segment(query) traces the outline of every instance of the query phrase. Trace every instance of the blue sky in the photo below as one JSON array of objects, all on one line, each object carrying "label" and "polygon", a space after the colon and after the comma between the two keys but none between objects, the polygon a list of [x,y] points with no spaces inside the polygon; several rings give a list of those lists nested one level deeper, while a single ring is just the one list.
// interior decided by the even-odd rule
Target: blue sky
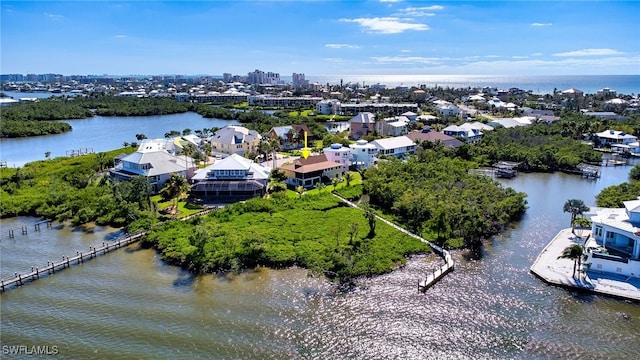
[{"label": "blue sky", "polygon": [[133,1],[96,2],[92,1],[4,1],[0,3],[1,18],[0,73],[115,74],[245,74],[256,69],[275,72],[288,76],[294,72],[310,75],[438,74],[523,75],[640,74],[640,1],[552,1],[443,1],[437,2],[384,0],[356,1],[181,1],[177,2]]}]

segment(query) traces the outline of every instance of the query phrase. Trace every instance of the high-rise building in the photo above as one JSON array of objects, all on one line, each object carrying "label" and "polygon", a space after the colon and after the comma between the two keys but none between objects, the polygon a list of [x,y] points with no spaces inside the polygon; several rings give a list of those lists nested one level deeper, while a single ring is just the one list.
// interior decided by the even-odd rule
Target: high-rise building
[{"label": "high-rise building", "polygon": [[301,73],[300,74],[296,73],[292,73],[292,87],[295,88],[307,88],[309,85],[309,81],[305,79],[305,74]]}]

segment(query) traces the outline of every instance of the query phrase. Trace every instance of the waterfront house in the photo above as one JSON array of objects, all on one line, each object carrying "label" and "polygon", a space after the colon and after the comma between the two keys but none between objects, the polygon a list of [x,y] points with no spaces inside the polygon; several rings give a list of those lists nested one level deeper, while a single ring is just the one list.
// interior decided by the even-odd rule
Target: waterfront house
[{"label": "waterfront house", "polygon": [[369,143],[365,140],[359,139],[361,140],[357,140],[355,144],[350,144],[349,147],[351,151],[352,155],[352,165],[359,169],[362,168],[368,168],[374,165],[377,161],[378,149],[374,144]]},{"label": "waterfront house", "polygon": [[388,138],[378,139],[371,142],[378,150],[378,155],[384,155],[398,157],[398,158],[407,156],[406,155],[414,153],[417,147],[413,140],[406,136],[400,136]]},{"label": "waterfront house", "polygon": [[329,183],[334,178],[341,178],[344,173],[343,165],[337,162],[328,160],[325,154],[320,155],[310,156],[306,159],[300,158],[291,163],[285,164],[278,168],[284,172],[286,178],[285,182],[289,185],[295,187],[302,186],[305,188],[312,188],[318,183]]},{"label": "waterfront house", "polygon": [[269,139],[273,139],[278,141],[282,150],[286,151],[288,150],[304,148],[305,131],[307,133],[307,137],[311,137],[311,133],[306,124],[301,124],[299,125],[294,125],[273,127],[267,132],[266,137]]},{"label": "waterfront house", "polygon": [[136,176],[143,176],[147,178],[152,188],[152,193],[158,193],[172,174],[177,174],[190,180],[193,175],[196,167],[192,158],[184,155],[178,156],[171,154],[168,150],[169,143],[163,139],[155,140],[150,140],[146,139],[140,146],[138,150],[132,154],[119,158],[114,168],[110,169],[110,174],[111,178],[117,181],[127,181]]},{"label": "waterfront house", "polygon": [[638,141],[637,137],[633,135],[625,133],[621,131],[613,130],[607,130],[595,134],[598,141],[601,146],[611,146],[615,144],[618,145],[627,145]]},{"label": "waterfront house", "polygon": [[230,125],[224,127],[213,134],[213,135],[209,140],[214,151],[230,154],[237,154],[242,155],[250,153],[257,153],[258,147],[262,137],[257,131],[248,129],[241,126]]},{"label": "waterfront house", "polygon": [[349,120],[349,136],[352,138],[357,140],[361,137],[366,136],[374,132],[375,122],[375,115],[370,112],[362,112],[357,115]]},{"label": "waterfront house", "polygon": [[211,165],[197,171],[191,179],[193,183],[190,192],[191,197],[207,203],[225,203],[246,200],[255,197],[263,196],[266,192],[270,173],[270,169],[236,154],[231,154],[230,156],[218,161]]},{"label": "waterfront house", "polygon": [[640,199],[623,202],[625,208],[602,208],[595,210],[595,215],[590,218],[592,223],[591,238],[586,243],[587,260],[583,263],[588,264],[590,270],[611,273],[625,276],[640,277]]}]

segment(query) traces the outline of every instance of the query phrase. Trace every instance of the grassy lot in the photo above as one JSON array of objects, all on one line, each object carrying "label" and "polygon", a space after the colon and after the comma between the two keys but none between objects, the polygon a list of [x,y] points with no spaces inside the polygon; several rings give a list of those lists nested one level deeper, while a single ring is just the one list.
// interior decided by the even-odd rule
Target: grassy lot
[{"label": "grassy lot", "polygon": [[165,260],[202,272],[239,269],[262,265],[277,267],[298,265],[335,279],[345,280],[354,276],[379,274],[387,272],[405,263],[407,255],[431,251],[427,245],[392,228],[377,220],[375,234],[369,234],[369,225],[362,211],[347,207],[329,193],[292,199],[285,198],[271,199],[255,199],[231,205],[208,216],[185,222],[171,222],[151,233],[146,241],[156,245]]}]

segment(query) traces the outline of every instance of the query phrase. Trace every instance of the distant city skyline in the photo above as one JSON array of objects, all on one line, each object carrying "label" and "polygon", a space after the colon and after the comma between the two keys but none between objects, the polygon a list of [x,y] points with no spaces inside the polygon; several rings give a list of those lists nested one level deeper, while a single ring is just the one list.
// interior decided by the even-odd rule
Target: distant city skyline
[{"label": "distant city skyline", "polygon": [[329,1],[128,1],[97,2],[5,1],[0,2],[1,30],[0,73],[34,73],[134,75],[170,74],[193,75],[244,75],[256,69],[278,73],[285,78],[299,72],[309,76],[332,75],[400,75],[415,74],[500,75],[640,75],[640,2],[626,1],[583,2],[579,1],[446,1],[434,2],[391,0],[351,1]]}]

